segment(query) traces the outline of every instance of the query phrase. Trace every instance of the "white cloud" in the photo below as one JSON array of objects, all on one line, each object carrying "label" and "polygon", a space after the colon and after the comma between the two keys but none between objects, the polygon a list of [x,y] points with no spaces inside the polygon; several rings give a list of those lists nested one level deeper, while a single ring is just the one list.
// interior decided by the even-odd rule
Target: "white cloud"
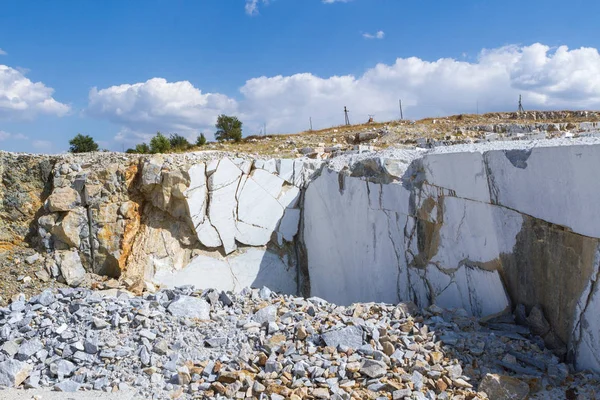
[{"label": "white cloud", "polygon": [[114,86],[103,90],[93,89],[90,93],[89,113],[118,124],[123,128],[116,138],[122,141],[128,138],[140,142],[159,129],[167,133],[176,131],[192,138],[201,130],[210,135],[214,130],[214,123],[219,113],[238,115],[243,122],[245,134],[257,133],[265,121],[269,132],[294,132],[307,129],[310,116],[316,129],[344,123],[343,106],[349,107],[351,123],[365,122],[371,113],[380,121],[398,118],[398,98],[403,100],[404,117],[412,119],[461,113],[474,113],[478,103],[480,112],[516,110],[519,93],[523,95],[525,109],[600,109],[600,55],[595,48],[583,48],[571,50],[564,46],[552,49],[542,43],[524,47],[510,46],[482,51],[474,62],[448,58],[430,62],[416,57],[399,58],[392,64],[378,64],[358,76],[349,75],[324,78],[308,73],[285,76],[259,77],[248,80],[240,90],[239,101],[218,93],[203,93],[188,81],[171,83],[159,78],[132,85]]},{"label": "white cloud", "polygon": [[89,94],[89,102],[87,113],[93,116],[106,119],[123,127],[118,137],[120,141],[125,142],[129,139],[144,138],[144,134],[154,133],[159,130],[166,134],[176,132],[185,135],[190,139],[196,136],[198,131],[209,127],[213,129],[219,113],[230,113],[238,110],[236,101],[222,94],[208,93],[203,93],[187,81],[175,82],[171,83],[162,78],[154,78],[142,83],[126,84],[99,90],[94,87]]},{"label": "white cloud", "polygon": [[268,5],[269,1],[270,0],[246,0],[245,8],[245,12],[249,15],[254,16],[259,14],[259,9],[258,11],[259,3],[265,4],[263,5]]},{"label": "white cloud", "polygon": [[379,30],[374,34],[367,33],[363,33],[362,36],[367,39],[382,39],[385,37],[385,33],[383,31]]},{"label": "white cloud", "polygon": [[1,130],[0,131],[0,141],[9,140],[9,139],[18,140],[24,140],[28,139],[28,137],[22,134],[12,134],[8,132]]},{"label": "white cloud", "polygon": [[57,101],[52,97],[54,89],[50,88],[39,82],[33,82],[25,77],[24,73],[5,65],[0,65],[0,118],[30,118],[40,114],[47,114],[61,116],[66,115],[70,110],[70,106]]},{"label": "white cloud", "polygon": [[7,55],[7,52],[0,48],[0,55]]},{"label": "white cloud", "polygon": [[53,144],[51,141],[39,140],[34,140],[32,143],[33,148],[38,152],[43,153],[51,153],[53,150]]}]

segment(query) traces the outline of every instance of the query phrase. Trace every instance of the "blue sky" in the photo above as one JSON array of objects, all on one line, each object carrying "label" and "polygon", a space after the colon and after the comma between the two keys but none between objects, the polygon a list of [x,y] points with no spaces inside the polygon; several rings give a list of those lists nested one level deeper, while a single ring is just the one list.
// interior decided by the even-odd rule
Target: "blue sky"
[{"label": "blue sky", "polygon": [[257,133],[265,122],[270,133],[307,129],[310,116],[316,129],[343,123],[343,105],[350,107],[352,122],[360,122],[373,113],[378,121],[397,118],[397,99],[403,97],[406,117],[415,118],[474,111],[496,111],[513,109],[519,93],[523,94],[527,108],[600,108],[600,58],[598,54],[600,2],[590,1],[529,1],[337,0],[253,0],[37,1],[3,1],[0,20],[0,74],[0,147],[3,151],[60,152],[68,149],[68,140],[78,132],[93,135],[105,149],[120,150],[146,140],[157,130],[182,133],[191,139],[203,131],[210,139],[218,113],[237,114],[244,123],[245,134]]}]

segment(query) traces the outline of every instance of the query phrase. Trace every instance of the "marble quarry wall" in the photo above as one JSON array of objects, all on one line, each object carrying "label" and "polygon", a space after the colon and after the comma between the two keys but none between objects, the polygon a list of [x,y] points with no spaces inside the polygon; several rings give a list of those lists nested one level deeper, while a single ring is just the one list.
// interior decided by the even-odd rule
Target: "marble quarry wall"
[{"label": "marble quarry wall", "polygon": [[486,318],[511,310],[522,320],[539,321],[537,333],[549,348],[575,362],[577,368],[600,370],[600,295],[597,281],[600,256],[600,180],[594,178],[600,167],[600,143],[581,141],[567,145],[556,141],[455,146],[432,150],[393,150],[377,153],[343,156],[327,161],[307,159],[263,159],[242,155],[207,152],[165,156],[146,156],[115,154],[40,156],[0,153],[0,250],[28,242],[43,253],[50,274],[72,286],[86,285],[86,275],[97,274],[116,278],[132,292],[184,285],[236,291],[249,286],[308,296],[317,296],[336,303],[413,301],[420,306],[438,305],[465,309],[467,313]]}]

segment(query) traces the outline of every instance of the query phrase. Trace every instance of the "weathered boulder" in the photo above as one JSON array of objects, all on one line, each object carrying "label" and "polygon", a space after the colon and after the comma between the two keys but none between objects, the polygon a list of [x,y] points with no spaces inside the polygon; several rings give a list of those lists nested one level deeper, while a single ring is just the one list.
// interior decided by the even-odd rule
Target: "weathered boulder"
[{"label": "weathered boulder", "polygon": [[59,187],[54,190],[47,200],[47,207],[50,212],[54,212],[69,211],[81,204],[81,199],[79,193],[75,190],[70,187]]},{"label": "weathered boulder", "polygon": [[77,207],[67,213],[53,227],[51,232],[55,239],[60,241],[71,247],[79,248],[81,241],[81,234],[83,229],[87,229],[87,217],[85,209],[82,207]]}]

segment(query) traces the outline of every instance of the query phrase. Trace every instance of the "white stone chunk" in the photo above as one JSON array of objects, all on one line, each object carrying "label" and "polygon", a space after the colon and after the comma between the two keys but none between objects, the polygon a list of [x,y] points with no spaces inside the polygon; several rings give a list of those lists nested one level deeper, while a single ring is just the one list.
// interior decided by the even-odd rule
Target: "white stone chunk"
[{"label": "white stone chunk", "polygon": [[261,248],[249,248],[242,252],[224,259],[211,257],[206,255],[200,255],[194,258],[184,269],[174,272],[161,272],[155,275],[155,282],[168,287],[174,287],[184,285],[193,285],[199,288],[213,288],[226,291],[239,291],[246,287],[262,288],[264,285],[274,291],[289,294],[296,294],[297,288],[295,266],[289,265],[275,254]]},{"label": "white stone chunk", "polygon": [[189,189],[185,191],[184,195],[186,200],[188,211],[194,227],[196,228],[203,223],[206,217],[206,210],[208,195],[208,191],[206,183],[205,164],[202,162],[191,167],[188,172],[190,179],[190,184]]},{"label": "white stone chunk", "polygon": [[216,248],[222,245],[222,242],[217,231],[207,218],[200,224],[196,228],[197,236],[200,242],[205,246],[211,248]]},{"label": "white stone chunk", "polygon": [[229,158],[225,157],[226,158],[221,159],[215,172],[211,175],[210,175],[208,180],[209,188],[212,192],[218,190],[235,182],[237,182],[242,174],[242,172]]},{"label": "white stone chunk", "polygon": [[207,176],[208,176],[212,175],[215,172],[217,168],[219,163],[219,159],[213,159],[207,164],[206,168],[206,172]]},{"label": "white stone chunk", "polygon": [[516,236],[520,232],[523,220],[520,214],[505,208],[474,201],[451,197],[445,197],[443,205],[443,223],[439,232],[439,243],[436,255],[432,258],[432,262],[438,263],[444,268],[457,268],[462,261],[467,260],[474,262],[484,263],[498,259],[502,253],[511,253],[516,241]]},{"label": "white stone chunk", "polygon": [[294,159],[277,159],[277,172],[280,178],[284,179],[287,182],[293,184],[294,180]]},{"label": "white stone chunk", "polygon": [[235,243],[235,212],[237,205],[235,196],[237,188],[237,181],[210,193],[209,218],[211,224],[217,231],[222,242],[226,255],[236,250],[237,246]]},{"label": "white stone chunk", "polygon": [[422,158],[422,162],[426,181],[432,185],[449,189],[454,191],[456,196],[488,203],[490,202],[490,197],[486,172],[483,160],[482,154],[478,152],[465,152],[463,153],[433,154],[427,155]]},{"label": "white stone chunk", "polygon": [[278,231],[286,241],[291,242],[294,238],[298,231],[301,213],[300,209],[293,209],[290,208],[286,209],[278,227]]},{"label": "white stone chunk", "polygon": [[270,241],[273,231],[269,229],[249,224],[242,221],[237,221],[236,226],[236,240],[241,243],[251,246],[259,246],[266,245]]},{"label": "white stone chunk", "polygon": [[325,169],[318,177],[309,184],[306,190],[304,202],[304,235],[307,251],[309,272],[311,279],[311,295],[320,297],[340,305],[369,301],[392,303],[398,302],[398,283],[399,271],[405,268],[403,225],[390,222],[385,211],[369,209],[369,199],[366,182],[358,178],[345,177],[345,191],[340,193],[337,173]]},{"label": "white stone chunk", "polygon": [[252,162],[253,161],[240,158],[235,158],[231,161],[245,174],[249,174],[252,168]]},{"label": "white stone chunk", "polygon": [[283,187],[278,199],[279,203],[285,208],[295,208],[298,204],[300,197],[300,189],[295,186],[288,186]]},{"label": "white stone chunk", "polygon": [[277,161],[274,159],[269,159],[264,162],[263,169],[270,173],[275,174],[277,173]]},{"label": "white stone chunk", "polygon": [[252,172],[251,176],[257,184],[263,188],[268,194],[275,198],[279,196],[281,190],[284,183],[284,180],[273,174],[261,169],[256,169]]},{"label": "white stone chunk", "polygon": [[[264,245],[269,241],[272,233],[276,228],[279,221],[283,215],[283,208],[279,202],[274,198],[261,186],[255,181],[254,177],[249,177],[246,181],[242,190],[239,196],[238,211],[238,233],[236,237],[240,242],[251,245]],[[257,228],[253,229],[248,226]]]},{"label": "white stone chunk", "polygon": [[[597,204],[600,191],[600,181],[597,177],[597,173],[600,169],[600,145],[574,145],[530,149],[526,150],[490,151],[484,155],[493,184],[491,191],[495,196],[494,200],[499,204],[543,220],[570,228],[576,233],[593,237],[600,237],[600,207],[591,206]],[[585,212],[581,211],[585,206]]]}]

